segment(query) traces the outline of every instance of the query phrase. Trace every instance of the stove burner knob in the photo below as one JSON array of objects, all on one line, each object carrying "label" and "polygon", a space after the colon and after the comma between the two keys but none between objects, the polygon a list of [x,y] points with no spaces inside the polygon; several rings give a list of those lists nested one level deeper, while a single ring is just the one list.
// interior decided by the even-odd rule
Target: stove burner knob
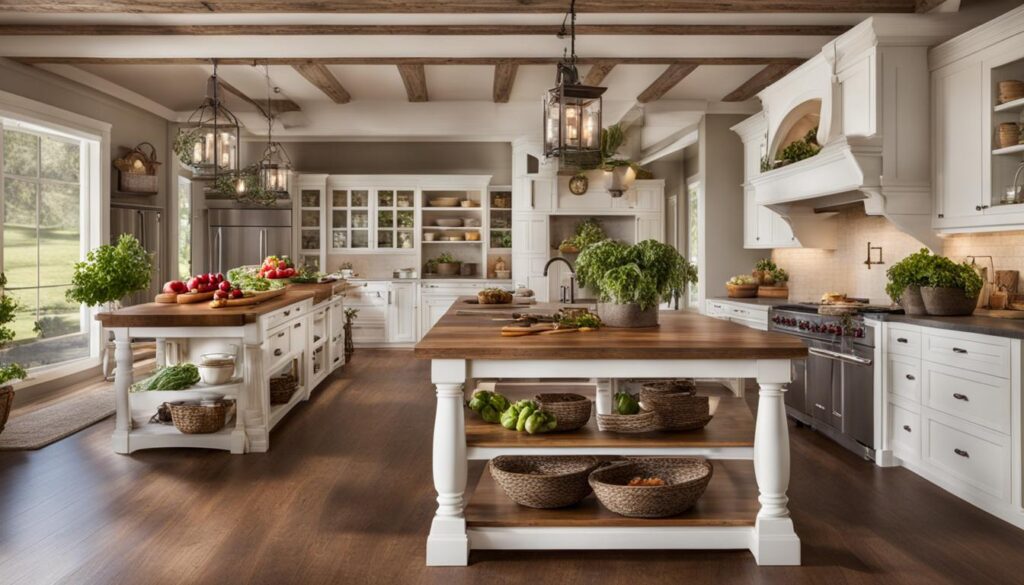
[{"label": "stove burner knob", "polygon": [[853,332],[855,337],[859,338],[863,338],[865,333],[863,328],[856,328]]}]

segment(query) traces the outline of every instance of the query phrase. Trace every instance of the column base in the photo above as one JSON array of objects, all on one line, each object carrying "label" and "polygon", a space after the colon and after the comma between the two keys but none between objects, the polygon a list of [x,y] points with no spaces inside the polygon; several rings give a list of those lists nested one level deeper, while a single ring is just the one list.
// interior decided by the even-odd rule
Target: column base
[{"label": "column base", "polygon": [[450,517],[452,518],[434,517],[430,534],[427,539],[426,566],[468,566],[469,543],[466,531],[466,523],[464,518]]},{"label": "column base", "polygon": [[114,452],[120,454],[130,454],[129,445],[129,431],[115,430],[112,434],[112,444]]},{"label": "column base", "polygon": [[788,518],[758,518],[751,538],[750,550],[759,566],[796,566],[801,564],[801,554],[800,541],[794,530],[792,520]]}]

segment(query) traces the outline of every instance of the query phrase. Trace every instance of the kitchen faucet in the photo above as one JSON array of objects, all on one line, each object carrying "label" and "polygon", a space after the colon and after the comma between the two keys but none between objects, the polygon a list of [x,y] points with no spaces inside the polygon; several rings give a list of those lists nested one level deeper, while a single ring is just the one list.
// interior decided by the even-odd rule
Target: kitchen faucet
[{"label": "kitchen faucet", "polygon": [[[571,305],[575,303],[575,269],[571,262],[562,257],[552,257],[545,265],[543,271],[543,276],[547,277],[550,265],[558,261],[565,263],[568,267],[570,271],[569,292],[569,297],[568,301]],[[562,297],[559,302],[566,302],[563,289]]]}]

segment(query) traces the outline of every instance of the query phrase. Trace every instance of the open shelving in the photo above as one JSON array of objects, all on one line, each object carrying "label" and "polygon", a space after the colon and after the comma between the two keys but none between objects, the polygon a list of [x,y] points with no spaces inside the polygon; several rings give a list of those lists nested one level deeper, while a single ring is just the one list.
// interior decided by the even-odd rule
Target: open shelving
[{"label": "open shelving", "polygon": [[1014,177],[1024,161],[1024,131],[1020,135],[1019,144],[1002,147],[999,141],[999,126],[1005,123],[1016,123],[1020,129],[1024,129],[1024,97],[1000,104],[998,84],[1002,81],[1024,79],[1024,59],[1017,59],[992,68],[990,81],[991,87],[992,111],[991,118],[992,146],[990,162],[990,205],[1001,213],[1017,209],[1024,201],[1024,190],[1018,181],[1018,193],[1016,198],[1007,193],[1012,191]]}]

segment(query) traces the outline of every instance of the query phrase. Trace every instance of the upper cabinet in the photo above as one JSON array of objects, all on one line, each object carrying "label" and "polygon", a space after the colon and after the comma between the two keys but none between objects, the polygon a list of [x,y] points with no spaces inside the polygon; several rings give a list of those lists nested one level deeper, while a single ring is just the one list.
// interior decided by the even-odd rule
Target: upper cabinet
[{"label": "upper cabinet", "polygon": [[[1024,6],[931,49],[929,59],[932,75],[933,177],[935,196],[933,227],[943,232],[1024,229],[1024,171],[1018,172],[1024,165],[1024,140],[1019,132],[1024,126],[1024,95],[1018,95],[1011,86],[1024,86]],[[1018,84],[1000,83],[1008,81],[1023,82]]]},{"label": "upper cabinet", "polygon": [[740,137],[744,145],[744,249],[762,249],[797,247],[801,245],[794,235],[788,222],[780,215],[767,207],[756,202],[754,191],[749,184],[750,179],[760,174],[760,161],[767,151],[766,121],[763,113],[758,113],[732,128]]}]

